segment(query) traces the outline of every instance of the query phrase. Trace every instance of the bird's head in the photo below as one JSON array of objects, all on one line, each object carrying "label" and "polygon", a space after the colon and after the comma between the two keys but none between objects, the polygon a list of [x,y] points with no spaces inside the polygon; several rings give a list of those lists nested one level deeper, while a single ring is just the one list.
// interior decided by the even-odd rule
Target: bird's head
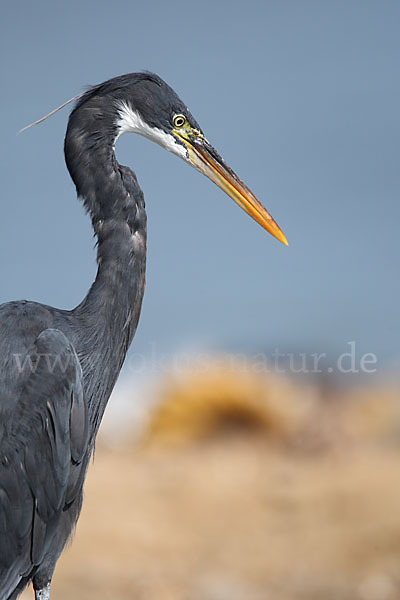
[{"label": "bird's head", "polygon": [[118,112],[118,136],[126,132],[135,132],[148,138],[175,154],[204,174],[216,184],[259,224],[277,239],[287,245],[286,238],[275,221],[250,190],[224,161],[207,139],[199,125],[172,88],[156,75],[148,73],[125,76],[111,80],[115,86],[115,102]]},{"label": "bird's head", "polygon": [[21,130],[26,129],[41,122],[74,100],[78,99],[70,116],[69,127],[75,127],[79,133],[75,141],[79,143],[83,131],[89,127],[96,141],[105,133],[113,144],[119,136],[126,132],[134,132],[146,137],[172,152],[208,177],[241,207],[248,214],[267,231],[282,243],[288,245],[285,236],[273,218],[236,174],[224,161],[207,139],[189,110],[172,88],[157,75],[145,72],[119,76],[92,87],[88,91],[73,98],[42,118]]}]

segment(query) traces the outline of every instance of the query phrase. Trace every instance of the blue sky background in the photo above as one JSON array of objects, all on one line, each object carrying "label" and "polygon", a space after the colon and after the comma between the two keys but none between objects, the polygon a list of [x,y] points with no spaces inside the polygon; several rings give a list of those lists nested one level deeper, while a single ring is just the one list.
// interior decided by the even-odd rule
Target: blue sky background
[{"label": "blue sky background", "polygon": [[356,341],[357,353],[375,352],[381,366],[393,364],[400,356],[399,275],[400,3],[393,1],[234,1],[170,2],[98,1],[15,1],[3,5],[1,23],[1,155],[2,209],[0,225],[1,301],[26,298],[70,309],[82,299],[95,276],[95,251],[89,221],[77,199],[64,164],[62,148],[68,108],[36,128],[16,137],[16,131],[90,85],[119,74],[145,69],[157,72],[177,91],[218,150],[279,222],[291,245],[286,249],[246,216],[220,190],[181,161],[139,136],[127,135],[118,142],[117,158],[136,172],[146,198],[148,213],[148,281],[141,321],[130,356],[171,353],[183,348],[302,351],[345,352],[347,341]]}]

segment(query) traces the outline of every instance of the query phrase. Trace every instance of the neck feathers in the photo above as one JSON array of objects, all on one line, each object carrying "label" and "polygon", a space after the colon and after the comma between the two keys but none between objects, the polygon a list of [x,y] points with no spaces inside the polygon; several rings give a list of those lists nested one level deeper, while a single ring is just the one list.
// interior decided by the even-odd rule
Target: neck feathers
[{"label": "neck feathers", "polygon": [[67,166],[78,193],[90,215],[97,240],[97,254],[98,270],[96,278],[86,298],[75,310],[90,323],[90,329],[96,342],[105,345],[120,367],[134,334],[139,316],[144,288],[146,248],[146,218],[143,195],[132,171],[126,167],[119,165],[114,154],[114,144],[118,135],[117,110],[106,96],[94,96],[76,108],[71,114],[65,140],[65,156]]}]

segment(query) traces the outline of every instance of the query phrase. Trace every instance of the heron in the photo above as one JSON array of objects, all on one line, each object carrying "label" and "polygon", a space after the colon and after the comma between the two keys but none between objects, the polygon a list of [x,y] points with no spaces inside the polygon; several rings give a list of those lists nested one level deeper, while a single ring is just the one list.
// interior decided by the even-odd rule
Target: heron
[{"label": "heron", "polygon": [[93,86],[78,96],[69,116],[64,143],[65,162],[79,197],[90,217],[97,241],[97,272],[95,280],[83,301],[74,310],[64,310],[25,300],[8,302],[0,306],[0,600],[14,600],[28,584],[32,583],[36,600],[49,600],[51,580],[58,559],[78,519],[82,504],[82,491],[86,473],[103,413],[138,325],[145,285],[146,241],[146,217],[144,197],[134,172],[117,161],[114,150],[117,139],[127,131],[140,134],[173,153],[206,176],[218,186],[261,226],[281,242],[287,244],[284,234],[272,217],[212,146],[184,103],[166,82],[153,73],[142,72],[122,75]]}]

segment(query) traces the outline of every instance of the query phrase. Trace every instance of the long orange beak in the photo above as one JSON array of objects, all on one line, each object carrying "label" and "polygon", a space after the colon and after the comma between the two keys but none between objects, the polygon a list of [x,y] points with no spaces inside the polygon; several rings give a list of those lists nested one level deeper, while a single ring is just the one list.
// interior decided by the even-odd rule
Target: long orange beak
[{"label": "long orange beak", "polygon": [[249,189],[230,168],[226,164],[213,147],[202,137],[197,141],[192,139],[189,141],[175,130],[174,132],[185,144],[189,152],[189,159],[193,166],[199,170],[219,187],[230,197],[251,217],[268,232],[283,244],[288,245],[286,238],[277,223]]}]

